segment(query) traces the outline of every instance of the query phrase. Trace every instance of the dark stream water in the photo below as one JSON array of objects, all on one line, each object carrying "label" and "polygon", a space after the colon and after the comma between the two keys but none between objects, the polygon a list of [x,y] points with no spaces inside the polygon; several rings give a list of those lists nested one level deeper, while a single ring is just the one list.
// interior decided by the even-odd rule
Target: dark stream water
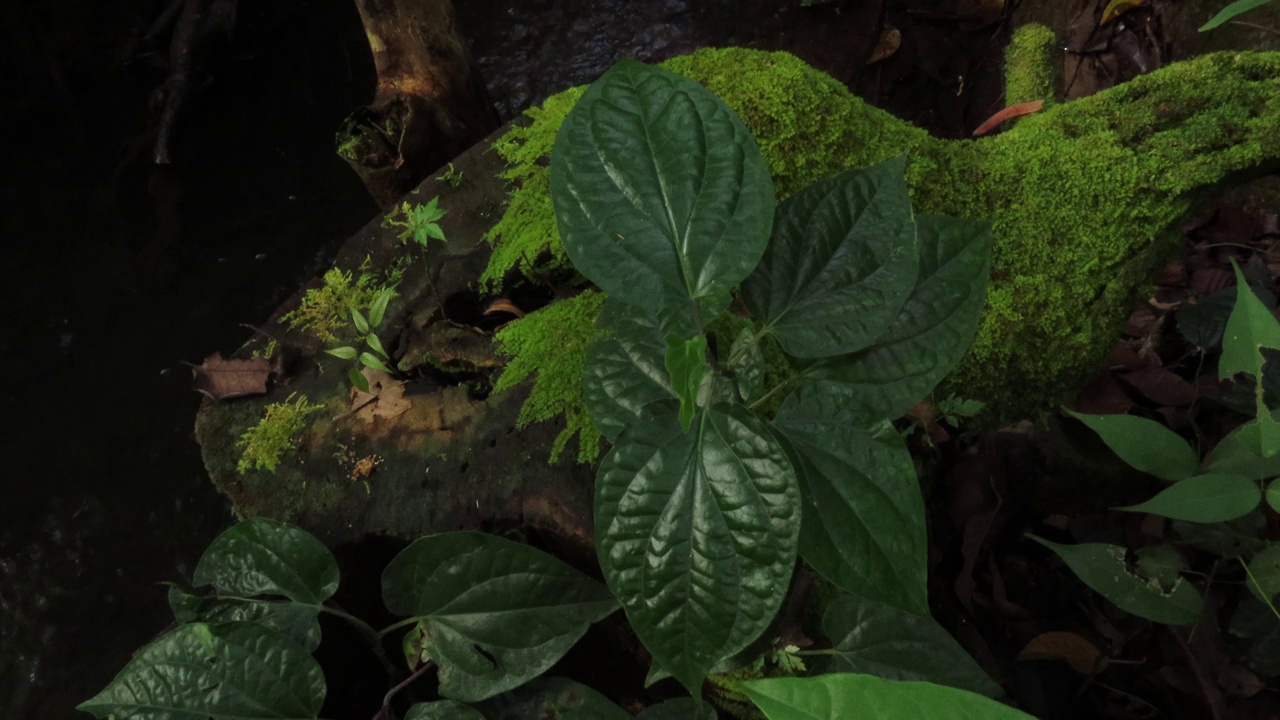
[{"label": "dark stream water", "polygon": [[[167,43],[121,62],[132,33],[147,26],[166,3],[158,0],[24,0],[0,10],[2,77],[18,80],[4,89],[0,133],[6,140],[0,194],[3,281],[0,286],[3,452],[0,493],[0,718],[83,718],[72,707],[102,688],[137,648],[161,631],[170,618],[161,582],[189,575],[203,547],[231,521],[226,505],[208,484],[191,431],[199,396],[191,391],[188,367],[214,351],[230,352],[250,334],[239,323],[257,323],[302,282],[324,271],[338,245],[378,211],[355,176],[333,152],[333,133],[346,113],[371,98],[374,77],[365,37],[351,0],[297,0],[241,4],[231,43],[210,67],[209,82],[193,99],[167,168],[150,163],[154,121],[147,98],[163,79]],[[621,55],[661,58],[704,45],[795,37],[798,2],[494,0],[456,3],[498,108],[508,117],[549,93],[591,79]]]}]

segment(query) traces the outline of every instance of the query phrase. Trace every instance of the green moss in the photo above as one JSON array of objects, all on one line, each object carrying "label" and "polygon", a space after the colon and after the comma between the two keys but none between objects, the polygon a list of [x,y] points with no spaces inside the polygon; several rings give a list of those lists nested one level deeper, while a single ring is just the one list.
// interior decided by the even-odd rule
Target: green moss
[{"label": "green moss", "polygon": [[[757,138],[781,196],[846,168],[870,165],[906,151],[911,155],[906,177],[919,211],[992,221],[994,241],[991,292],[974,346],[942,388],[986,403],[982,422],[1002,422],[1029,415],[1065,400],[1103,362],[1133,304],[1147,289],[1151,276],[1178,246],[1168,233],[1204,193],[1234,176],[1280,156],[1280,53],[1218,53],[1171,65],[1115,88],[1026,117],[1006,133],[977,140],[943,141],[862,102],[834,81],[789,55],[740,49],[702,50],[666,64],[709,86],[737,112]],[[546,157],[558,126],[581,92],[580,88],[548,100],[531,124],[498,142],[498,151],[517,164],[510,177],[518,182],[503,220],[494,230],[495,254],[486,277],[492,283],[512,268],[534,273],[542,256],[563,265],[550,198]],[[585,341],[568,342],[564,326],[545,326],[557,341],[525,336],[523,346],[540,348],[539,365],[580,368]],[[546,418],[551,406],[544,402],[526,418]],[[1044,31],[1023,29],[1028,46],[1037,33],[1043,49]],[[512,344],[513,363],[533,367]],[[582,317],[575,326],[588,336],[592,324]],[[561,406],[581,408],[562,396]]]},{"label": "green moss", "polygon": [[1020,27],[1015,31],[1005,52],[1005,105],[1010,106],[1042,99],[1047,106],[1054,102],[1058,74],[1061,64],[1058,60],[1059,53],[1056,36],[1048,27],[1037,24],[1028,24]]},{"label": "green moss", "polygon": [[264,469],[274,473],[283,454],[295,448],[292,437],[307,427],[306,417],[321,409],[321,405],[311,405],[305,395],[295,398],[296,394],[292,394],[283,402],[268,405],[261,420],[243,434],[237,444],[243,451],[236,470],[242,475],[253,469]]},{"label": "green moss", "polygon": [[299,307],[281,316],[280,321],[292,329],[305,332],[324,342],[335,342],[339,333],[349,325],[350,307],[366,311],[379,293],[399,280],[401,269],[394,269],[385,277],[367,271],[369,263],[367,259],[356,278],[352,272],[335,267],[325,273],[322,287],[309,289],[300,301]]},{"label": "green moss", "polygon": [[507,325],[495,335],[498,351],[512,358],[494,385],[495,394],[514,386],[535,375],[529,396],[523,405],[517,421],[519,427],[562,416],[567,424],[554,441],[550,457],[554,463],[576,434],[579,442],[578,461],[585,463],[592,462],[600,453],[600,436],[586,412],[582,391],[586,347],[595,332],[595,322],[604,306],[604,293],[590,290],[547,306]]}]

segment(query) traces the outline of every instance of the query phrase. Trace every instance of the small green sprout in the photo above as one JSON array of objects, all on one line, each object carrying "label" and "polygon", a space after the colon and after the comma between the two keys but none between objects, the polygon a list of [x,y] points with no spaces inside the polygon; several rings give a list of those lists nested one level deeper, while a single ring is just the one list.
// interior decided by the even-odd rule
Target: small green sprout
[{"label": "small green sprout", "polygon": [[456,189],[463,183],[463,173],[455,169],[453,163],[449,163],[447,170],[440,175],[436,176],[436,180],[446,183]]},{"label": "small green sprout", "polygon": [[362,344],[370,350],[361,350],[354,346],[344,346],[327,349],[326,353],[345,360],[356,360],[356,364],[349,369],[348,376],[353,386],[365,393],[370,391],[368,381],[360,370],[361,366],[372,368],[394,376],[398,373],[391,368],[389,355],[374,331],[383,321],[387,305],[395,294],[395,287],[388,287],[379,293],[372,304],[367,317],[354,307],[350,308],[352,320],[358,332],[364,336]]},{"label": "small green sprout", "polygon": [[383,227],[398,227],[402,229],[398,236],[402,242],[412,241],[425,248],[431,239],[445,241],[445,235],[437,223],[448,212],[439,207],[439,197],[434,197],[426,204],[414,204],[406,201],[396,210],[386,216],[383,222]]},{"label": "small green sprout", "polygon": [[935,409],[938,415],[954,428],[959,428],[962,420],[972,418],[978,415],[985,406],[983,402],[971,399],[961,398],[952,393],[944,399],[935,402]]},{"label": "small green sprout", "polygon": [[295,448],[292,437],[305,428],[307,416],[319,410],[323,406],[310,404],[306,396],[293,393],[283,402],[268,405],[262,419],[242,435],[236,446],[244,448],[236,470],[242,475],[253,469],[264,469],[274,473],[283,453]]}]

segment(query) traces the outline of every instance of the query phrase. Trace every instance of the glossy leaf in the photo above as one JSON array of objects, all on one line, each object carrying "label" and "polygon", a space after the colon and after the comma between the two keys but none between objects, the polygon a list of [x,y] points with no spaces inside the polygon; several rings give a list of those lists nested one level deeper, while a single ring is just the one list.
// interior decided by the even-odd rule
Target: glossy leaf
[{"label": "glossy leaf", "polygon": [[631,716],[594,689],[571,680],[557,677],[544,677],[535,680],[513,691],[486,701],[478,706],[487,720],[631,720]]},{"label": "glossy leaf", "polygon": [[1242,425],[1222,438],[1206,458],[1206,468],[1209,472],[1239,475],[1255,480],[1262,480],[1280,476],[1280,455],[1265,458],[1261,456],[1261,436],[1258,422],[1254,420]]},{"label": "glossy leaf", "polygon": [[178,623],[204,622],[209,623],[242,622],[253,622],[285,635],[301,645],[309,652],[314,652],[320,644],[321,634],[318,618],[319,610],[314,606],[285,601],[246,600],[236,597],[202,597],[184,592],[176,587],[170,586],[168,596],[169,604]]},{"label": "glossy leaf", "polygon": [[878,421],[897,418],[929,394],[964,355],[974,337],[987,294],[991,250],[990,229],[988,224],[943,217],[922,215],[916,217],[920,255],[918,282],[886,332],[858,353],[823,360],[805,371],[808,378],[836,380],[855,389],[848,402],[857,404],[856,422],[863,427]]},{"label": "glossy leaf", "polygon": [[707,350],[706,336],[699,335],[689,339],[685,339],[673,333],[665,337],[666,350],[665,357],[665,365],[672,387],[675,391],[680,403],[679,418],[682,430],[688,433],[697,408],[698,391],[707,368],[706,356]]},{"label": "glossy leaf", "polygon": [[623,59],[591,85],[562,124],[551,156],[551,192],[563,246],[576,268],[612,297],[643,308],[689,307],[690,301],[707,311],[708,320],[727,304],[730,292],[756,267],[769,240],[774,210],[773,184],[754,138],[724,102],[696,82],[664,69]]},{"label": "glossy leaf", "polygon": [[377,336],[370,332],[366,337],[366,343],[372,350],[385,359],[389,358],[388,354]]},{"label": "glossy leaf", "polygon": [[608,586],[621,601],[635,631],[657,661],[692,692],[697,692],[706,673],[719,661],[743,649],[768,626],[785,593],[793,567],[800,522],[798,488],[791,464],[763,422],[739,406],[717,405],[699,411],[690,433],[681,432],[676,402],[652,406],[643,419],[624,430],[598,473],[595,506],[596,544]]},{"label": "glossy leaf", "polygon": [[432,702],[413,704],[405,715],[404,720],[486,720],[485,716],[477,710],[464,704],[451,700],[441,700]]},{"label": "glossy leaf", "polygon": [[947,632],[931,618],[851,595],[842,595],[829,605],[823,617],[823,631],[834,647],[832,657],[820,670],[825,673],[862,673],[892,680],[928,681],[994,697],[1001,694],[1000,688]]},{"label": "glossy leaf", "polygon": [[376,296],[370,308],[368,319],[370,327],[376,327],[380,326],[384,318],[386,309],[390,301],[396,294],[394,288],[386,288]]},{"label": "glossy leaf", "polygon": [[646,708],[636,716],[636,720],[717,720],[717,714],[711,705],[704,702],[700,705],[694,702],[693,698],[674,698]]},{"label": "glossy leaf", "polygon": [[468,702],[480,700],[517,686],[545,671],[570,649],[592,623],[615,611],[618,605],[604,587],[554,557],[526,545],[475,532],[459,532],[423,537],[395,557],[383,574],[383,596],[388,608],[397,615],[421,619],[426,654],[439,665],[440,691],[447,698]]},{"label": "glossy leaf", "polygon": [[924,505],[913,463],[900,436],[874,438],[857,428],[850,418],[858,413],[860,405],[850,400],[855,391],[831,382],[809,382],[797,389],[781,406],[773,423],[795,467],[802,489],[803,520],[799,547],[801,557],[838,588],[921,615],[927,615],[927,545]]},{"label": "glossy leaf", "polygon": [[359,310],[355,308],[351,308],[351,313],[354,324],[357,330],[361,334],[367,334],[370,330],[369,322]]},{"label": "glossy leaf", "polygon": [[903,720],[909,718],[936,720],[1036,720],[1031,716],[978,694],[925,682],[903,682],[856,674],[832,674],[805,678],[777,678],[754,680],[743,683],[746,694],[764,713],[768,720],[832,720],[838,718],[855,718],[859,720]]},{"label": "glossy leaf", "polygon": [[1033,536],[1028,536],[1058,555],[1083,582],[1125,611],[1155,622],[1176,625],[1192,624],[1199,618],[1203,605],[1203,600],[1195,589],[1180,576],[1171,589],[1167,590],[1132,573],[1127,566],[1125,549],[1119,546],[1095,543],[1071,545],[1061,545]]},{"label": "glossy leaf", "polygon": [[1099,435],[1109,448],[1127,464],[1140,471],[1148,473],[1168,482],[1178,481],[1194,475],[1200,462],[1197,453],[1184,439],[1163,425],[1155,421],[1131,415],[1091,415],[1069,412]]},{"label": "glossy leaf", "polygon": [[359,357],[360,362],[367,367],[373,368],[390,375],[394,375],[395,371],[390,368],[376,356],[368,352],[362,352]]},{"label": "glossy leaf", "polygon": [[815,358],[844,354],[866,348],[888,328],[916,284],[920,259],[910,199],[904,177],[905,155],[869,168],[852,170],[815,183],[793,194],[778,207],[774,236],[759,266],[741,286],[742,298],[753,316],[770,328],[783,349],[794,357]]},{"label": "glossy leaf", "polygon": [[258,517],[245,520],[222,533],[209,546],[196,567],[194,581],[196,585],[212,585],[223,593],[243,596],[280,595],[297,602],[318,605],[331,596],[338,588],[339,572],[332,554],[315,537],[298,527],[266,518]]},{"label": "glossy leaf", "polygon": [[1223,349],[1218,368],[1220,379],[1229,379],[1239,373],[1248,373],[1256,379],[1255,390],[1260,450],[1261,457],[1270,458],[1280,453],[1280,426],[1265,406],[1263,399],[1264,390],[1262,381],[1265,358],[1261,352],[1262,348],[1280,348],[1280,323],[1250,289],[1242,272],[1233,259],[1232,264],[1237,279],[1237,298],[1223,338]]},{"label": "glossy leaf", "polygon": [[101,718],[113,715],[120,720],[192,720],[211,717],[251,720],[317,718],[324,700],[325,684],[321,668],[305,649],[283,635],[253,623],[204,624],[196,623],[181,625],[140,650],[103,691],[77,708]]},{"label": "glossy leaf", "polygon": [[358,354],[358,350],[356,348],[349,346],[340,347],[327,349],[325,352],[333,356],[346,360],[350,360],[356,358]]},{"label": "glossy leaf", "polygon": [[1227,474],[1207,474],[1194,476],[1177,482],[1147,501],[1136,505],[1114,508],[1118,510],[1149,513],[1178,520],[1206,523],[1223,522],[1243,516],[1254,510],[1262,500],[1262,493],[1256,482],[1246,477]]},{"label": "glossy leaf", "polygon": [[585,367],[584,390],[585,403],[594,424],[610,442],[614,442],[625,427],[637,421],[646,407],[657,402],[677,399],[665,362],[666,345],[664,339],[669,333],[687,337],[694,332],[692,326],[677,313],[649,311],[611,299],[607,300],[597,324],[602,331],[588,345]]},{"label": "glossy leaf", "polygon": [[1233,19],[1238,15],[1266,4],[1272,0],[1236,0],[1224,8],[1206,23],[1198,29],[1201,33],[1215,28]]},{"label": "glossy leaf", "polygon": [[734,341],[730,349],[727,364],[733,373],[737,390],[742,401],[749,404],[760,397],[764,390],[765,362],[759,340],[752,329],[745,327]]}]

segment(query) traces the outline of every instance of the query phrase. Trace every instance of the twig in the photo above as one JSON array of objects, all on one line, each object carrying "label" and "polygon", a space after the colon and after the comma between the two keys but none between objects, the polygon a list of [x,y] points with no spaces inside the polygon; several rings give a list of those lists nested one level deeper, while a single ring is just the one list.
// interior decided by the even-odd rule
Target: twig
[{"label": "twig", "polygon": [[435,667],[434,661],[426,661],[421,665],[407,678],[392,688],[384,697],[382,706],[372,720],[387,720],[393,717],[390,706],[391,702],[395,695],[421,676]]},{"label": "twig", "polygon": [[1165,626],[1167,633],[1174,639],[1175,643],[1189,666],[1199,686],[1210,713],[1211,720],[1224,720],[1229,717],[1223,698],[1218,688],[1209,677],[1187,641],[1173,626]]}]

